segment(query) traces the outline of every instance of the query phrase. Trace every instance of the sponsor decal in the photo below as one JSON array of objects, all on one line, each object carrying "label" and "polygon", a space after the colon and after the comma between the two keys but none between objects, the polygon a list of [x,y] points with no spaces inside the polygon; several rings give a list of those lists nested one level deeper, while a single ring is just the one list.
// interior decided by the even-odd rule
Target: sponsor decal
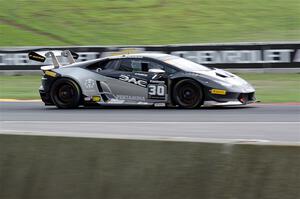
[{"label": "sponsor decal", "polygon": [[150,84],[151,83],[164,84],[165,82],[166,81],[154,80],[150,80]]},{"label": "sponsor decal", "polygon": [[89,96],[88,96],[83,99],[86,101],[91,101],[92,98]]},{"label": "sponsor decal", "polygon": [[128,76],[124,75],[120,75],[119,78],[119,80],[130,83],[143,87],[146,87],[147,86],[147,82],[143,80],[137,80],[137,79],[133,77],[131,78]]},{"label": "sponsor decal", "polygon": [[166,90],[166,85],[162,84],[149,84],[148,87],[148,98],[151,99],[159,99],[164,100],[166,98],[167,88]]},{"label": "sponsor decal", "polygon": [[28,58],[36,61],[44,62],[46,59],[44,56],[40,55],[39,54],[32,51],[30,52],[29,52],[28,56],[30,57]]},{"label": "sponsor decal", "polygon": [[134,75],[142,76],[147,77],[148,75],[147,74],[139,73],[134,73]]},{"label": "sponsor decal", "polygon": [[154,106],[157,107],[166,107],[166,103],[154,103]]},{"label": "sponsor decal", "polygon": [[96,102],[100,102],[101,101],[101,97],[99,96],[92,96],[92,101]]},{"label": "sponsor decal", "polygon": [[86,89],[94,89],[96,84],[96,82],[92,79],[89,79],[85,80],[84,86],[85,84]]},{"label": "sponsor decal", "polygon": [[153,79],[155,79],[158,75],[159,74],[155,74],[152,78]]},{"label": "sponsor decal", "polygon": [[213,94],[222,95],[226,95],[226,90],[216,89],[212,89],[209,91]]},{"label": "sponsor decal", "polygon": [[140,101],[145,101],[145,97],[141,96],[137,96],[123,95],[117,95],[117,98],[120,100],[125,100]]},{"label": "sponsor decal", "polygon": [[57,75],[58,74],[52,71],[45,71],[45,75],[51,76],[52,77],[56,77]]},{"label": "sponsor decal", "polygon": [[292,61],[296,62],[300,62],[300,49],[297,49],[299,50],[295,53],[294,60]]},{"label": "sponsor decal", "polygon": [[[295,42],[293,43],[285,43],[257,45],[255,44],[241,44],[232,46],[225,44],[214,45],[206,47],[204,46],[176,46],[175,48],[168,46],[162,46],[151,49],[152,47],[114,47],[115,46],[101,48],[100,50],[96,47],[76,47],[76,51],[79,56],[77,60],[78,62],[90,60],[113,55],[118,55],[123,54],[122,58],[134,53],[145,52],[159,52],[168,53],[185,58],[192,61],[202,64],[218,65],[223,64],[240,64],[242,68],[244,63],[246,65],[254,64],[260,67],[264,64],[267,64],[267,67],[271,67],[285,63],[281,66],[285,68],[294,67],[299,67],[300,59],[300,53],[299,42]],[[0,66],[23,66],[21,65],[37,66],[52,65],[51,59],[44,60],[45,58],[37,53],[14,52],[8,52],[4,49],[0,50]],[[63,56],[58,56],[57,58],[62,65],[68,64],[69,62],[67,58]],[[135,58],[143,58],[143,55],[136,55]],[[44,63],[35,62],[40,61]]]},{"label": "sponsor decal", "polygon": [[171,53],[171,54],[185,58],[198,63],[205,64],[224,64],[237,63],[241,64],[258,63],[287,63],[300,62],[299,57],[300,49],[267,49],[265,50],[219,50],[214,51],[210,50],[198,51],[175,51]]}]

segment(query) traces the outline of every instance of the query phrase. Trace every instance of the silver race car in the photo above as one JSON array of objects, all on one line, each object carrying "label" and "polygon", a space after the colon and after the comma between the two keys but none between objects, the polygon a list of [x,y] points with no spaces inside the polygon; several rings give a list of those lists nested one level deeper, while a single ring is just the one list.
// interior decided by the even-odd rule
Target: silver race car
[{"label": "silver race car", "polygon": [[79,106],[98,105],[110,105],[114,104],[123,105],[140,105],[169,106],[187,108],[197,108],[203,105],[241,105],[251,103],[255,101],[255,90],[248,82],[233,74],[220,69],[212,69],[185,59],[179,57],[166,54],[156,53],[151,53],[131,54],[107,57],[77,63],[75,60],[79,55],[68,50],[60,52],[59,56],[63,56],[70,63],[66,65],[61,65],[57,56],[57,52],[52,51],[48,52],[44,55],[34,52],[29,52],[29,58],[36,61],[45,61],[46,57],[52,58],[53,65],[40,67],[45,75],[42,78],[42,84],[39,90],[41,98],[46,105],[55,105],[59,108],[75,108]]}]

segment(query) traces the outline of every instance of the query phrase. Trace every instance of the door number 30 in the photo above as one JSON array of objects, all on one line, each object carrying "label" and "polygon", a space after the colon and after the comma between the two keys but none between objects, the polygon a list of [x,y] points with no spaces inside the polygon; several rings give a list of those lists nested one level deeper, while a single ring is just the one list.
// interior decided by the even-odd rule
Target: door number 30
[{"label": "door number 30", "polygon": [[148,85],[148,94],[154,96],[164,96],[165,94],[165,86],[163,85],[150,84],[152,85]]}]

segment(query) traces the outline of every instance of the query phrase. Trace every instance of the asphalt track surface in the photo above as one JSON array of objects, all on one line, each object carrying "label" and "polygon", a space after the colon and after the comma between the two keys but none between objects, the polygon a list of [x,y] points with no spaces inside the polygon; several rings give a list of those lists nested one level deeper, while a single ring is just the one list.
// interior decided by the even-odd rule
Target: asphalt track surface
[{"label": "asphalt track surface", "polygon": [[147,139],[175,139],[186,138],[191,140],[195,139],[212,140],[241,140],[287,142],[300,143],[300,105],[288,105],[256,104],[240,107],[205,108],[193,110],[189,110],[169,108],[120,107],[82,108],[71,110],[64,110],[53,107],[46,107],[40,102],[0,102],[0,133],[7,134],[17,134],[61,136],[92,137]]}]

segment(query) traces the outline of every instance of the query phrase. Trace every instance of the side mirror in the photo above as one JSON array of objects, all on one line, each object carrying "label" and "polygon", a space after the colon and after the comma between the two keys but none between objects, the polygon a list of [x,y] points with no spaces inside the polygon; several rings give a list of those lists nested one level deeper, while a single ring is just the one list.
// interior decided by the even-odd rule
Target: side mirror
[{"label": "side mirror", "polygon": [[164,73],[165,73],[165,71],[161,69],[149,69],[148,72],[155,73],[159,73],[157,74],[161,73],[159,74]]}]

